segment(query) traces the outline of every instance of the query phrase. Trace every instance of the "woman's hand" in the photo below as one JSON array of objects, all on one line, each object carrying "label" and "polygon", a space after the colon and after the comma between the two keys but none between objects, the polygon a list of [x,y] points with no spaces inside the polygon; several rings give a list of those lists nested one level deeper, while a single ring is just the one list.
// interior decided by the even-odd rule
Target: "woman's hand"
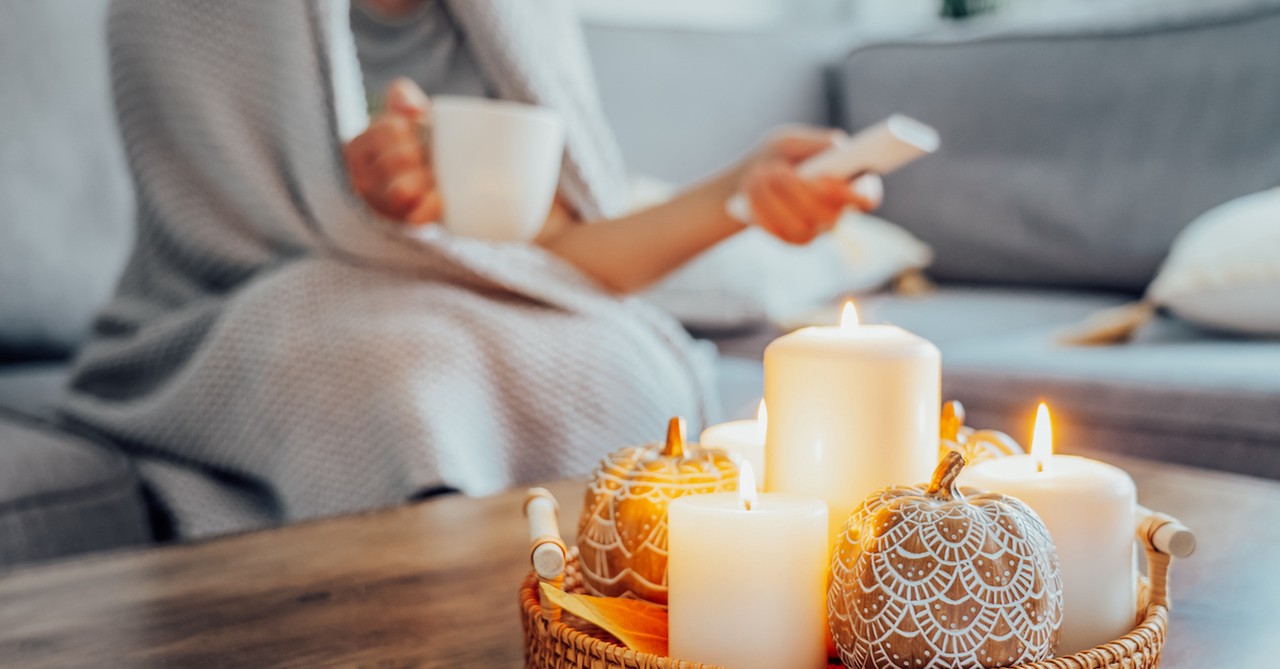
[{"label": "woman's hand", "polygon": [[443,204],[437,188],[428,147],[422,142],[420,127],[429,117],[429,100],[423,91],[409,79],[401,78],[392,82],[386,90],[384,111],[371,119],[370,126],[346,145],[344,155],[355,192],[374,209],[387,218],[410,224],[420,224],[440,220]]},{"label": "woman's hand", "polygon": [[805,244],[832,228],[843,210],[851,206],[866,212],[878,206],[882,197],[882,183],[876,175],[870,174],[848,182],[832,177],[823,177],[810,181],[803,180],[795,172],[795,166],[812,156],[830,147],[844,135],[841,131],[800,126],[788,126],[778,130],[766,141],[762,149],[745,165],[738,187],[746,196],[751,206],[755,223],[780,239],[793,244]]},{"label": "woman's hand", "polygon": [[791,127],[776,131],[753,156],[733,168],[678,194],[669,201],[616,218],[585,225],[561,226],[561,232],[540,237],[538,243],[587,274],[608,290],[622,294],[643,289],[715,244],[743,230],[743,225],[726,211],[726,201],[737,192],[745,193],[752,207],[757,224],[783,240],[797,244],[806,243],[833,226],[842,211],[849,206],[868,211],[880,203],[883,188],[877,176],[868,174],[849,183],[830,178],[806,182],[795,175],[795,165],[832,145],[842,134],[826,129]]}]

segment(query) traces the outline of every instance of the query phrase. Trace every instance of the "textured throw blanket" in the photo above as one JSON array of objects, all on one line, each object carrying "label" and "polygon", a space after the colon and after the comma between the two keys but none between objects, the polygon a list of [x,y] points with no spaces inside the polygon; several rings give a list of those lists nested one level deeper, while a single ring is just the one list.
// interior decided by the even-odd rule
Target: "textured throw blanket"
[{"label": "textured throw blanket", "polygon": [[[113,302],[100,315],[94,339],[80,357],[64,417],[124,445],[135,457],[153,495],[180,537],[200,536],[394,504],[441,485],[480,495],[519,483],[584,472],[605,452],[623,444],[658,438],[668,415],[683,414],[696,424],[712,415],[708,358],[668,317],[638,302],[606,296],[573,268],[533,246],[489,244],[432,233],[417,239],[372,215],[350,192],[342,164],[327,43],[333,13],[322,2],[241,0],[184,3],[118,0],[109,27],[117,111],[139,197],[137,244]],[[558,107],[579,130],[569,144],[562,188],[588,213],[610,209],[609,151],[588,147],[605,125],[570,73],[587,71],[583,63],[563,68],[555,59],[583,60],[578,49],[538,48],[568,33],[526,34],[529,28],[570,24],[560,1],[453,2],[487,72],[502,94]]]}]

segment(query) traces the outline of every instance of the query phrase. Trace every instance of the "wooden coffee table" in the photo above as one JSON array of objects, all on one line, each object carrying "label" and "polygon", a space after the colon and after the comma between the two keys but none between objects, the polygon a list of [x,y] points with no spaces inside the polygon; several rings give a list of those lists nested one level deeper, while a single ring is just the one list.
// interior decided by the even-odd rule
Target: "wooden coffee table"
[{"label": "wooden coffee table", "polygon": [[[0,577],[0,665],[7,668],[128,667],[518,667],[523,661],[516,588],[527,569],[527,540],[520,507],[524,492],[520,490],[482,499],[451,496],[411,506],[190,544],[127,552],[19,570]],[[1106,456],[1135,476],[1143,504],[1175,515],[1196,531],[1201,545],[1195,557],[1174,564],[1172,622],[1163,665],[1166,669],[1277,666],[1273,639],[1280,637],[1280,619],[1274,608],[1280,596],[1280,571],[1274,567],[1280,547],[1280,483],[1157,463]],[[568,539],[582,503],[580,482],[563,482],[549,486],[562,503],[561,522]]]}]

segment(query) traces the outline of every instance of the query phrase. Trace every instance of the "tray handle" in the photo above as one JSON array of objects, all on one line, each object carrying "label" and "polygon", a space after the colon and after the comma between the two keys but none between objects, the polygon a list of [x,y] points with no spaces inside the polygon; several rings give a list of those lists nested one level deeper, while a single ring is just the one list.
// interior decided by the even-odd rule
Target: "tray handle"
[{"label": "tray handle", "polygon": [[1139,506],[1136,513],[1137,527],[1137,535],[1146,551],[1150,586],[1148,605],[1157,604],[1165,607],[1169,607],[1168,572],[1170,562],[1172,557],[1185,558],[1194,553],[1196,546],[1195,534],[1174,517]]},{"label": "tray handle", "polygon": [[[528,489],[523,508],[529,525],[530,545],[530,557],[533,569],[540,582],[548,583],[558,589],[563,589],[564,578],[567,561],[567,548],[560,534],[557,518],[558,502],[550,491],[541,487]],[[561,610],[547,601],[539,594],[542,613],[547,620],[559,620]]]}]

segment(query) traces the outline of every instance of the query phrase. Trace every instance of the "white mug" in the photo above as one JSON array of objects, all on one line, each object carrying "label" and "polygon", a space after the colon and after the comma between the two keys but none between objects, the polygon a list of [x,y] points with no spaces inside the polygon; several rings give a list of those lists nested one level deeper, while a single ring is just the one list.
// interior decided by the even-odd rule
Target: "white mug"
[{"label": "white mug", "polygon": [[430,138],[434,171],[444,208],[443,225],[452,234],[493,241],[529,241],[538,235],[546,219],[556,192],[564,143],[564,127],[559,115],[551,109],[511,102],[469,97],[439,96],[432,98]]}]

